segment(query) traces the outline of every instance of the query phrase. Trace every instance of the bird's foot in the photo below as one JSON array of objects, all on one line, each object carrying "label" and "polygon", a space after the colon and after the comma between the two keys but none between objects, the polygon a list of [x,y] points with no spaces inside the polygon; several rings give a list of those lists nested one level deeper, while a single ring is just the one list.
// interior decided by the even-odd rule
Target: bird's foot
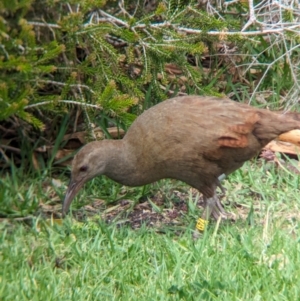
[{"label": "bird's foot", "polygon": [[211,216],[216,220],[220,219],[219,218],[223,219],[227,219],[227,214],[222,205],[217,195],[215,194],[210,198],[204,198],[204,204],[205,202],[204,209],[204,210],[201,217],[203,218],[201,219],[208,220]]},{"label": "bird's foot", "polygon": [[218,197],[212,209],[211,214],[215,220],[218,220],[220,217],[223,221],[224,220],[228,218],[228,214],[225,210]]},{"label": "bird's foot", "polygon": [[218,220],[219,218],[223,219],[227,219],[227,214],[222,205],[216,194],[214,194],[214,196],[210,198],[204,198],[205,206],[204,210],[200,218],[197,220],[196,227],[195,231],[193,233],[193,237],[194,239],[198,239],[206,229],[209,222],[209,218],[212,216],[215,220]]}]

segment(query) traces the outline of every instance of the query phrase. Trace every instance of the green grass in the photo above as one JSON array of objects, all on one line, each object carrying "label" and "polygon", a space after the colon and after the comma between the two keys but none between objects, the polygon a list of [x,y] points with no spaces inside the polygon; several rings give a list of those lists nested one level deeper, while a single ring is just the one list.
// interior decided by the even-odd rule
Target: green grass
[{"label": "green grass", "polygon": [[[29,224],[3,219],[0,228],[0,292],[1,300],[232,300],[300,300],[300,244],[299,217],[300,199],[298,195],[299,177],[272,165],[251,162],[247,164],[224,182],[231,205],[227,209],[238,217],[235,222],[229,221],[218,223],[212,222],[202,238],[195,242],[190,237],[195,225],[195,218],[200,212],[194,205],[191,194],[186,196],[190,211],[181,221],[182,231],[174,231],[168,226],[159,228],[142,226],[139,230],[133,230],[129,226],[115,222],[108,224],[98,217],[79,223],[69,217],[60,224],[54,221],[40,217],[34,217]],[[9,201],[13,208],[7,215],[11,216],[34,213],[42,201],[48,204],[58,204],[65,188],[51,188],[50,181],[35,178],[22,181],[15,176],[13,183],[9,184],[9,178],[2,177],[3,186],[1,208],[8,208]],[[74,202],[75,208],[93,198],[114,193],[116,198],[122,194],[136,201],[143,193],[142,188],[134,189],[125,189],[104,178],[99,178],[87,185],[78,198],[81,202]],[[145,191],[149,197],[155,187],[163,196],[177,184],[171,181],[163,181]],[[167,197],[170,207],[174,198],[171,192]],[[32,211],[24,210],[26,204]],[[232,205],[238,203],[238,207]]]}]

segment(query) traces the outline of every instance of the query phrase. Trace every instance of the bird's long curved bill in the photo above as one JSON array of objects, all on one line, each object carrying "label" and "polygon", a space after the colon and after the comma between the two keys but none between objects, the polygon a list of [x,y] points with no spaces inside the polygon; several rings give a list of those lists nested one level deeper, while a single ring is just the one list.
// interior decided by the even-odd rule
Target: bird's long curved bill
[{"label": "bird's long curved bill", "polygon": [[67,193],[66,191],[65,197],[63,201],[62,210],[62,215],[65,216],[68,212],[71,204],[78,191],[80,190],[83,184],[83,182],[75,182],[71,180],[68,186]]}]

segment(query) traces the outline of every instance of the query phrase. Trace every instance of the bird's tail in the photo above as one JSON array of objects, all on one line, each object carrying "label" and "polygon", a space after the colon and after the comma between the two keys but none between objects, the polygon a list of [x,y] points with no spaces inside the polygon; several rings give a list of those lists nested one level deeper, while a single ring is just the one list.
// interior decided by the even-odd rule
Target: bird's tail
[{"label": "bird's tail", "polygon": [[280,135],[291,130],[300,129],[300,113],[291,112],[287,113],[278,113],[266,110],[260,110],[258,113],[260,117],[257,122],[254,129],[254,134],[258,139],[262,145],[265,145]]}]

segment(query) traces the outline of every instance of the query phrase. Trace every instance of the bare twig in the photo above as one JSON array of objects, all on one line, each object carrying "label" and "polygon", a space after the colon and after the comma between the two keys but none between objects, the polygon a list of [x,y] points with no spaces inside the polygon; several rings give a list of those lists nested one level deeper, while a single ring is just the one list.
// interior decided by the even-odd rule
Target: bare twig
[{"label": "bare twig", "polygon": [[39,27],[44,27],[57,28],[57,29],[61,28],[61,26],[57,24],[47,23],[32,21],[28,21],[28,24]]},{"label": "bare twig", "polygon": [[96,109],[102,109],[101,106],[97,105],[89,104],[90,103],[76,101],[70,100],[56,100],[54,101],[46,101],[33,104],[25,106],[25,109],[34,108],[40,106],[42,106],[55,103],[63,103],[76,105],[80,106],[93,108]]},{"label": "bare twig", "polygon": [[72,88],[74,88],[74,87],[79,89],[83,88],[88,90],[89,91],[94,94],[95,93],[89,86],[81,84],[69,84],[61,82],[54,81],[48,80],[37,80],[39,81],[35,81],[33,82],[41,83],[50,84],[58,86],[68,86]]},{"label": "bare twig", "polygon": [[2,145],[4,144],[0,145],[0,149],[6,149],[19,154],[21,153],[21,150],[17,148],[7,145]]},{"label": "bare twig", "polygon": [[0,152],[2,155],[5,161],[5,162],[10,164],[11,162],[11,160],[7,157],[5,153],[1,147],[0,145]]}]

